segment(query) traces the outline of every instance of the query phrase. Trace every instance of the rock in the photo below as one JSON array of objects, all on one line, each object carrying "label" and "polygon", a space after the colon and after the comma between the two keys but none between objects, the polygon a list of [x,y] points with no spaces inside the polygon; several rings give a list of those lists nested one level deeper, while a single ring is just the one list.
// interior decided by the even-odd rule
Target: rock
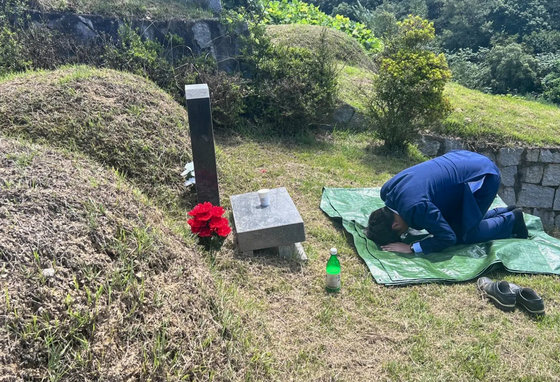
[{"label": "rock", "polygon": [[532,183],[536,184],[541,182],[543,174],[544,169],[542,165],[532,165],[522,169],[521,174],[521,181],[528,183]]},{"label": "rock", "polygon": [[541,218],[542,223],[544,227],[552,227],[554,224],[554,211],[548,210],[543,210],[535,208],[532,214]]},{"label": "rock", "polygon": [[523,153],[524,149],[520,148],[501,148],[498,152],[497,161],[499,166],[503,166],[504,167],[518,165],[521,161],[521,157]]},{"label": "rock", "polygon": [[480,153],[480,154],[485,156],[493,162],[496,163],[496,156],[493,151],[492,151],[489,149],[478,152]]},{"label": "rock", "polygon": [[560,185],[560,164],[550,164],[545,167],[542,181],[542,185],[545,186],[556,186]]},{"label": "rock", "polygon": [[347,104],[343,104],[335,109],[335,110],[332,117],[334,122],[339,123],[346,123],[350,122],[353,117],[355,113],[355,109],[351,106]]},{"label": "rock", "polygon": [[94,27],[92,21],[82,16],[78,16],[79,22],[76,23],[75,28],[77,34],[85,41],[92,40],[98,37],[98,33],[96,32]]},{"label": "rock", "polygon": [[557,211],[560,211],[560,190],[559,188],[556,192],[556,195],[554,200],[553,209]]},{"label": "rock", "polygon": [[542,149],[540,153],[540,161],[546,163],[560,163],[560,152],[557,150],[551,151],[553,150],[547,149]]},{"label": "rock", "polygon": [[509,187],[513,187],[515,184],[515,182],[517,174],[517,166],[507,166],[509,167],[505,167],[500,170],[501,174],[501,181],[504,186]]},{"label": "rock", "polygon": [[545,187],[527,183],[523,183],[520,191],[518,197],[516,204],[521,207],[544,208],[552,208],[554,199],[555,189],[549,187]]},{"label": "rock", "polygon": [[455,150],[461,150],[465,148],[465,144],[460,140],[459,139],[445,138],[443,142],[443,149],[444,153]]},{"label": "rock", "polygon": [[211,11],[215,13],[220,13],[222,10],[222,5],[220,0],[209,0],[208,5]]},{"label": "rock", "polygon": [[430,157],[434,157],[438,155],[441,144],[438,140],[432,137],[426,136],[422,136],[420,140],[417,142],[418,148],[423,154]]},{"label": "rock", "polygon": [[557,217],[556,215],[555,222],[555,226],[558,228],[560,228],[560,213]]},{"label": "rock", "polygon": [[42,270],[42,275],[46,278],[50,278],[54,277],[55,273],[55,270],[52,268],[46,268]]},{"label": "rock", "polygon": [[514,205],[516,202],[516,196],[515,191],[513,187],[504,187],[502,191],[500,192],[500,196],[504,203],[508,205]]},{"label": "rock", "polygon": [[540,150],[538,149],[527,149],[526,153],[525,160],[529,162],[538,162],[539,160],[540,154]]}]

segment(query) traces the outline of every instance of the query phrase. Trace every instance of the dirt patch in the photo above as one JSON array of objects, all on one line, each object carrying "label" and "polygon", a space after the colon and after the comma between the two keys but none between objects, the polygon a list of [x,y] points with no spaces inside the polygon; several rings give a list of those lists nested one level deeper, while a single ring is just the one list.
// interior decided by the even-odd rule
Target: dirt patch
[{"label": "dirt patch", "polygon": [[0,138],[0,282],[2,293],[0,308],[0,373],[6,380],[127,380],[194,379],[204,379],[221,369],[226,359],[222,335],[223,329],[215,319],[215,287],[204,261],[165,224],[162,214],[152,206],[121,177],[85,159],[38,146]]},{"label": "dirt patch", "polygon": [[0,82],[0,134],[14,136],[23,136],[38,142],[47,142],[53,146],[83,153],[109,167],[114,167],[141,186],[143,190],[152,195],[160,194],[159,186],[164,185],[180,191],[182,181],[180,174],[185,163],[190,162],[191,155],[187,116],[185,109],[150,81],[134,75],[110,70],[102,70],[78,65],[50,72],[33,72]]}]

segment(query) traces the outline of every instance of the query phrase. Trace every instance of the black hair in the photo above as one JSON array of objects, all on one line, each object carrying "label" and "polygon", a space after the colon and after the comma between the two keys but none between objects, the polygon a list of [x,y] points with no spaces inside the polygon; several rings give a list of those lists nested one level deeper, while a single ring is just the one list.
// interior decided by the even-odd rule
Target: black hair
[{"label": "black hair", "polygon": [[391,243],[400,241],[400,235],[391,228],[394,221],[394,213],[388,207],[383,207],[372,212],[369,217],[367,229],[365,231],[366,237],[373,241],[379,246],[385,245]]}]

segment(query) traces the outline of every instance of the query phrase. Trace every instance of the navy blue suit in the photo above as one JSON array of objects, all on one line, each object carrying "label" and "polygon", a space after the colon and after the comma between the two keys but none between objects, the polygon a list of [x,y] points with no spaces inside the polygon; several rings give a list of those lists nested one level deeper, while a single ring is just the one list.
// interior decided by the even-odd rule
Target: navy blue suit
[{"label": "navy blue suit", "polygon": [[[381,196],[387,207],[397,212],[411,228],[427,230],[433,236],[423,240],[420,244],[424,253],[436,252],[457,243],[473,243],[511,237],[515,216],[504,208],[488,210],[496,195],[500,184],[500,171],[493,162],[484,156],[473,152],[463,150],[452,152],[403,170],[382,186]],[[473,192],[470,183],[482,180],[482,186]]]}]

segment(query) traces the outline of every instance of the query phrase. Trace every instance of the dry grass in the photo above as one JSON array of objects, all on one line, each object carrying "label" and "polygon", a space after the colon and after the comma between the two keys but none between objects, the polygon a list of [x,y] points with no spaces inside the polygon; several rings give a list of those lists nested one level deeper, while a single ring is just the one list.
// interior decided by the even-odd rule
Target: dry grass
[{"label": "dry grass", "polygon": [[[241,301],[234,307],[240,316],[247,317],[245,324],[255,335],[254,340],[270,365],[272,380],[313,380],[328,381],[411,380],[556,380],[560,372],[559,354],[560,334],[560,279],[555,276],[534,276],[503,274],[491,275],[534,288],[544,297],[547,307],[547,316],[536,320],[520,310],[510,313],[501,312],[479,296],[474,283],[417,285],[408,287],[386,287],[375,284],[365,265],[357,255],[348,235],[318,209],[322,186],[351,187],[381,186],[393,173],[419,160],[408,158],[395,159],[376,155],[370,152],[371,135],[336,132],[321,133],[315,143],[299,144],[264,138],[252,141],[245,138],[219,137],[222,195],[229,195],[252,191],[265,187],[286,186],[303,218],[308,238],[304,245],[310,260],[305,266],[269,255],[242,256],[226,248],[216,255],[215,273],[235,290]],[[325,268],[330,246],[338,246],[343,269],[341,294],[331,296],[324,291]]]},{"label": "dry grass", "polygon": [[[194,379],[207,379],[212,373],[222,377],[229,361],[218,309],[220,305],[212,279],[204,260],[166,226],[163,215],[114,172],[107,172],[91,161],[0,137],[0,242],[2,303],[0,307],[0,373],[4,380],[125,380],[143,380],[165,376],[175,380],[185,376]],[[43,270],[54,268],[54,276],[43,275]]]},{"label": "dry grass", "polygon": [[205,17],[211,17],[212,13],[197,6],[197,2],[176,0],[33,0],[32,5],[40,10],[45,11],[71,12],[100,15],[121,17],[148,18],[160,20],[177,19],[175,18],[189,19]]},{"label": "dry grass", "polygon": [[0,134],[8,136],[19,136],[39,142],[44,142],[56,147],[84,153],[105,166],[113,167],[140,185],[144,191],[151,195],[163,194],[162,185],[171,195],[180,189],[182,166],[190,160],[190,140],[186,110],[151,82],[138,76],[111,70],[103,70],[82,66],[64,68],[51,72],[32,72],[0,80]]}]

